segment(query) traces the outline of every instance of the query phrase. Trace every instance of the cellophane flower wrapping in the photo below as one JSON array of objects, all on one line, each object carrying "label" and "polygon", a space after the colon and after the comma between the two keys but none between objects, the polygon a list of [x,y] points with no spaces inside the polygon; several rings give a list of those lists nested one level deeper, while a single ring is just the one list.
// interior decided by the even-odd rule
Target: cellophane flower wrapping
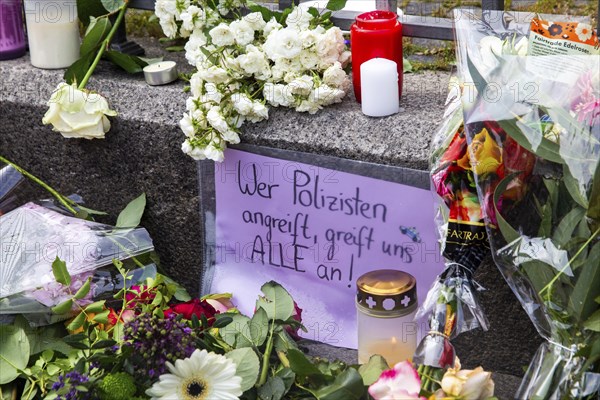
[{"label": "cellophane flower wrapping", "polygon": [[[150,253],[154,249],[152,241],[147,231],[142,228],[124,229],[81,219],[62,214],[56,209],[51,209],[35,203],[27,203],[0,217],[0,242],[2,249],[0,256],[0,316],[23,314],[32,325],[44,325],[52,323],[62,316],[53,315],[51,308],[70,298],[90,278],[92,289],[89,293],[89,303],[100,298],[105,293],[112,294],[121,288],[125,282],[116,274],[102,268],[112,265],[113,259],[124,260]],[[51,266],[57,257],[65,263],[72,278],[70,288],[56,282]],[[156,267],[149,261],[134,273],[127,284],[132,284],[156,273]],[[61,318],[68,318],[70,314],[65,314]]]},{"label": "cellophane flower wrapping", "polygon": [[516,398],[543,399],[583,398],[594,395],[600,388],[599,362],[600,357],[600,60],[597,34],[585,21],[557,16],[548,17],[508,12],[486,12],[483,17],[467,10],[455,10],[455,19],[459,73],[463,85],[462,96],[466,140],[475,183],[495,262],[545,341],[531,362]]},{"label": "cellophane flower wrapping", "polygon": [[19,186],[24,182],[24,178],[16,169],[9,165],[0,164],[0,216],[10,211],[18,206],[17,200],[15,194],[15,192]]}]

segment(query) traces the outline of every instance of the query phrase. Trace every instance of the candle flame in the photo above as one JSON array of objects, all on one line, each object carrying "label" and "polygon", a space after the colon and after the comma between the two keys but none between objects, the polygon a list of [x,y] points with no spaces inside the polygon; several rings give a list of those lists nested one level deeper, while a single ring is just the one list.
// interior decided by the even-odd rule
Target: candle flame
[{"label": "candle flame", "polygon": [[397,341],[396,337],[392,337],[392,344],[396,344],[397,342]]}]

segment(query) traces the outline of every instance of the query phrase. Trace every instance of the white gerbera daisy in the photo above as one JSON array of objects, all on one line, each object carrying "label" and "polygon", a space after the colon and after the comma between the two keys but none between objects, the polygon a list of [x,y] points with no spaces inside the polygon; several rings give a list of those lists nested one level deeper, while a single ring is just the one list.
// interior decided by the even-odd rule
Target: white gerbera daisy
[{"label": "white gerbera daisy", "polygon": [[236,375],[236,364],[224,356],[197,349],[189,358],[175,361],[175,365],[167,362],[167,367],[171,373],[160,375],[159,380],[145,393],[154,400],[168,399],[193,400],[210,400],[214,399],[225,400],[236,400],[242,393],[241,386],[242,378]]}]

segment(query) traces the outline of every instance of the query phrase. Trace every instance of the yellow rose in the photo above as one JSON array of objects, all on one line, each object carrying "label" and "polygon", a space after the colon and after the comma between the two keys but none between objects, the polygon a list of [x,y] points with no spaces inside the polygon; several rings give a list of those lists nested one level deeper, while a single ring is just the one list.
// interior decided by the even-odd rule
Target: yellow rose
[{"label": "yellow rose", "polygon": [[489,133],[487,129],[483,128],[482,131],[475,135],[469,147],[469,152],[475,161],[472,165],[474,172],[479,176],[490,173],[495,173],[500,166],[502,161],[502,154],[500,148],[494,139]]},{"label": "yellow rose", "polygon": [[443,393],[436,393],[436,398],[458,398],[462,400],[484,400],[494,396],[494,383],[491,377],[491,373],[484,371],[482,367],[478,367],[473,370],[461,370],[459,361],[455,368],[451,368],[447,370],[442,379],[441,384],[441,389]]},{"label": "yellow rose", "polygon": [[98,94],[78,89],[75,84],[71,85],[61,82],[53,93],[47,104],[49,108],[42,120],[43,124],[52,124],[54,131],[59,131],[64,137],[71,138],[84,138],[88,139],[99,138],[104,138],[105,134],[110,128],[110,122],[106,116],[116,116],[117,114],[114,110],[110,110],[107,102],[105,98]]}]

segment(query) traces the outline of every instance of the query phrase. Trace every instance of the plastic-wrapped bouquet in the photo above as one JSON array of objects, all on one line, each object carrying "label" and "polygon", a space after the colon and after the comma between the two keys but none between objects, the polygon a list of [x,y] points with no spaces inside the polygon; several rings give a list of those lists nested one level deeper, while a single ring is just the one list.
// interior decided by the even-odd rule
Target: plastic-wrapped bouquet
[{"label": "plastic-wrapped bouquet", "polygon": [[[315,113],[324,106],[340,102],[350,87],[350,81],[344,69],[350,58],[340,29],[331,25],[329,12],[320,15],[316,9],[289,8],[282,12],[276,12],[243,0],[226,0],[218,1],[196,0],[184,3],[173,0],[157,0],[155,10],[164,32],[170,39],[179,36],[188,38],[185,48],[187,60],[198,70],[190,79],[191,96],[186,103],[187,111],[180,122],[180,126],[186,137],[181,149],[194,158],[222,161],[226,143],[239,144],[240,128],[245,121],[257,122],[268,118],[268,106],[290,107],[300,112]],[[242,7],[254,11],[242,16]]]},{"label": "plastic-wrapped bouquet", "polygon": [[[600,389],[599,361],[600,355],[600,65],[598,37],[589,24],[575,20],[560,21],[554,15],[551,22],[542,17],[529,18],[525,30],[509,32],[506,27],[520,16],[512,13],[497,13],[482,19],[468,11],[459,10],[455,16],[459,59],[459,73],[470,93],[463,95],[465,134],[469,149],[470,164],[483,167],[474,174],[479,201],[486,204],[483,215],[487,224],[493,256],[500,270],[530,316],[539,333],[546,339],[533,360],[516,397],[541,399],[582,398],[592,395]],[[486,36],[495,36],[499,45],[528,36],[527,53],[503,55],[500,51],[485,52],[482,43]]]}]

